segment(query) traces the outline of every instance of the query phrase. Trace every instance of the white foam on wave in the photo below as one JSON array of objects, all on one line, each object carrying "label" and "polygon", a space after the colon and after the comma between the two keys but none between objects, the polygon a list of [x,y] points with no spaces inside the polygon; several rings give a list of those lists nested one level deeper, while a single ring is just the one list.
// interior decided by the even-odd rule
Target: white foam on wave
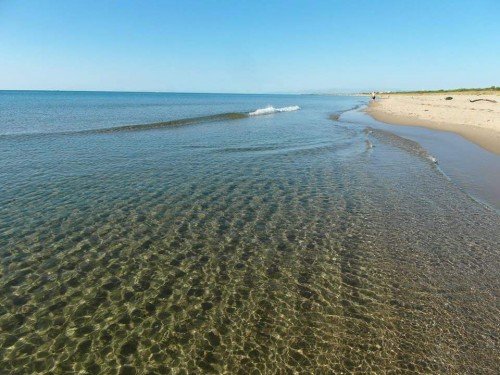
[{"label": "white foam on wave", "polygon": [[270,114],[282,112],[288,112],[300,110],[300,106],[291,106],[279,108],[275,108],[272,106],[267,106],[267,107],[259,109],[255,111],[249,113],[249,116],[265,115]]},{"label": "white foam on wave", "polygon": [[435,164],[438,164],[438,162],[437,158],[433,157],[435,156],[429,155],[426,157],[432,162]]}]

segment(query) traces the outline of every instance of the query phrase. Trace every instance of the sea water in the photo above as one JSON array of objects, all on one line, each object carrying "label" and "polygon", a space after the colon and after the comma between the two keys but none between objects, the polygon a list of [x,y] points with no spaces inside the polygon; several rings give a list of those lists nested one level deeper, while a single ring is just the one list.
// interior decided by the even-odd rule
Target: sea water
[{"label": "sea water", "polygon": [[476,201],[444,174],[421,145],[385,130],[333,120],[342,112],[366,104],[366,98],[333,96],[56,92],[4,92],[0,92],[0,368],[7,373],[241,373],[344,373],[351,372],[494,373],[498,364],[498,339],[500,320],[498,312],[500,225],[499,213]]}]

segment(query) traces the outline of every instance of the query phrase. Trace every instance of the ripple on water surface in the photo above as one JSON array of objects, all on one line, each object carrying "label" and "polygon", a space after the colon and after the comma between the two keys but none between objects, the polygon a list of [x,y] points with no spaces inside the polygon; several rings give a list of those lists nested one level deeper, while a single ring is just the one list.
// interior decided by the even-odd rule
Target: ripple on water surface
[{"label": "ripple on water surface", "polygon": [[295,370],[301,373],[344,373],[349,372],[494,373],[498,363],[498,233],[500,228],[498,216],[470,199],[439,173],[424,157],[377,136],[369,139],[376,147],[365,150],[365,133],[348,134],[331,144],[326,140],[317,143],[276,146],[225,146],[195,149],[184,147],[187,153],[178,158],[165,151],[155,158],[148,154],[135,154],[144,166],[100,172],[96,161],[96,172],[64,174],[47,179],[43,171],[7,185],[1,209],[0,367],[8,373],[54,372],[121,373],[277,373]]}]

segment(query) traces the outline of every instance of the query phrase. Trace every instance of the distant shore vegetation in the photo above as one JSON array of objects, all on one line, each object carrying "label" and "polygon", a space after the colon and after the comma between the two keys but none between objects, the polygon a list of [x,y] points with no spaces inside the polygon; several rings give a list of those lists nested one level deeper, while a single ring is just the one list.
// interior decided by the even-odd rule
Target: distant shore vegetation
[{"label": "distant shore vegetation", "polygon": [[[376,93],[381,94],[381,93],[388,94],[430,94],[451,93],[458,93],[462,92],[467,93],[480,93],[484,94],[491,93],[496,93],[500,92],[500,86],[492,86],[485,88],[461,88],[451,89],[429,90],[402,91],[380,91]],[[364,94],[369,95],[370,93],[361,93]]]}]

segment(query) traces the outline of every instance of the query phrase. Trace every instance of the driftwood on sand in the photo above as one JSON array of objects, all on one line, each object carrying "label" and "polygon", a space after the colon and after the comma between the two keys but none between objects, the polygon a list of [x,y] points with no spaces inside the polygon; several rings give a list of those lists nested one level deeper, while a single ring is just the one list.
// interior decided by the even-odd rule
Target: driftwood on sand
[{"label": "driftwood on sand", "polygon": [[490,99],[486,99],[482,98],[484,99],[476,99],[472,100],[471,98],[470,102],[485,101],[491,102],[493,103],[497,103],[497,101]]}]

